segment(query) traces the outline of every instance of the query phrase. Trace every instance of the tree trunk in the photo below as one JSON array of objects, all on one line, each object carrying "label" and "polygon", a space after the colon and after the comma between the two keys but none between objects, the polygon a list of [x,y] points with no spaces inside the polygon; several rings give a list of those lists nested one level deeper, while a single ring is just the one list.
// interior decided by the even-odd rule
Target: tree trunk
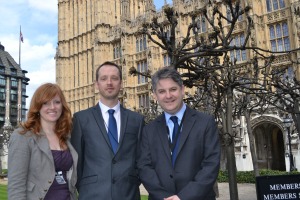
[{"label": "tree trunk", "polygon": [[254,137],[251,126],[250,119],[250,114],[248,110],[246,108],[245,113],[245,115],[247,127],[248,136],[249,136],[250,149],[253,165],[254,173],[256,177],[259,176],[259,171],[257,162],[257,158],[255,148]]},{"label": "tree trunk", "polygon": [[231,89],[229,87],[227,94],[227,108],[226,119],[225,136],[225,141],[227,158],[228,168],[229,183],[230,195],[230,199],[233,200],[238,200],[238,193],[236,177],[237,177],[236,172],[236,164],[234,148],[234,140],[232,126],[232,111],[233,93]]},{"label": "tree trunk", "polygon": [[3,148],[1,148],[0,151],[0,175],[2,175],[2,169],[3,171],[2,166],[2,158],[3,152]]},{"label": "tree trunk", "polygon": [[[300,133],[300,113],[299,115],[300,111],[299,113],[300,109],[299,102],[296,100],[294,100],[294,108],[293,112],[295,113],[291,113],[291,115],[295,125],[295,127],[298,133]],[[300,138],[300,134],[298,134],[299,136]]]}]

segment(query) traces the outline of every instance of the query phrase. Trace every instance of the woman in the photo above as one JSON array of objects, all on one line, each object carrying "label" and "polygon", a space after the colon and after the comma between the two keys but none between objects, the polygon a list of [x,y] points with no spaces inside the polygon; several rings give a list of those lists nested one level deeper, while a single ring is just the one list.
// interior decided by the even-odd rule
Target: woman
[{"label": "woman", "polygon": [[77,161],[77,154],[68,140],[71,129],[71,113],[68,107],[64,95],[57,84],[47,83],[40,86],[35,92],[32,98],[26,121],[17,129],[12,133],[9,144],[8,163],[8,200],[29,200],[34,199],[55,200],[71,200],[76,199],[76,191],[75,186],[77,179],[76,171]]}]

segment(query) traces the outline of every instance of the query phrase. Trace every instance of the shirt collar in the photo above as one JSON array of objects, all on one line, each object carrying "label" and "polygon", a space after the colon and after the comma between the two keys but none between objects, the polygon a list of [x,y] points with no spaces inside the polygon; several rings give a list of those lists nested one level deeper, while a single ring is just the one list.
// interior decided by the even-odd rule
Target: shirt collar
[{"label": "shirt collar", "polygon": [[109,107],[105,105],[100,101],[99,100],[99,104],[101,111],[103,111],[105,114],[109,109],[113,109],[116,111],[114,112],[119,112],[120,108],[120,102],[117,102],[119,103],[112,108]]},{"label": "shirt collar", "polygon": [[168,121],[169,120],[171,116],[177,116],[178,118],[178,122],[180,123],[183,117],[184,113],[186,109],[186,105],[184,102],[183,105],[181,108],[177,113],[172,115],[166,112],[164,112],[165,115],[165,119],[167,123]]}]

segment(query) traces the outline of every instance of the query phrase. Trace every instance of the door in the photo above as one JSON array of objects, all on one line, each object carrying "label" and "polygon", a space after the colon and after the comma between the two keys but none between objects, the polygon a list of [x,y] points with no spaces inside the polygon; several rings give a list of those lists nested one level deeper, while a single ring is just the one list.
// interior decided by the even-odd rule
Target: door
[{"label": "door", "polygon": [[284,147],[284,143],[283,136],[282,132],[277,126],[267,122],[262,124],[258,126],[254,129],[255,145],[257,157],[258,167],[260,169],[268,169],[285,171]]}]

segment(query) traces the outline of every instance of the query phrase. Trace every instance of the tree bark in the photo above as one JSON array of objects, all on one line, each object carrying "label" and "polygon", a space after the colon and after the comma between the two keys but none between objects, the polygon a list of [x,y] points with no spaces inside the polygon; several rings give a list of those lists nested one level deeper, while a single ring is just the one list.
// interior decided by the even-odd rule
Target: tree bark
[{"label": "tree bark", "polygon": [[230,195],[230,199],[233,200],[238,200],[238,191],[236,177],[237,177],[236,173],[237,169],[236,168],[236,164],[234,148],[234,140],[232,126],[232,116],[233,90],[230,88],[228,88],[227,93],[227,105],[226,120],[226,124],[227,124],[225,128],[227,129],[225,136],[226,152],[227,156],[228,168],[228,172]]},{"label": "tree bark", "polygon": [[245,117],[247,126],[248,138],[249,136],[250,149],[252,160],[253,165],[254,173],[256,177],[259,176],[259,171],[257,162],[257,158],[255,149],[255,145],[253,132],[251,126],[250,118],[250,114],[248,110],[246,108],[245,113]]}]

